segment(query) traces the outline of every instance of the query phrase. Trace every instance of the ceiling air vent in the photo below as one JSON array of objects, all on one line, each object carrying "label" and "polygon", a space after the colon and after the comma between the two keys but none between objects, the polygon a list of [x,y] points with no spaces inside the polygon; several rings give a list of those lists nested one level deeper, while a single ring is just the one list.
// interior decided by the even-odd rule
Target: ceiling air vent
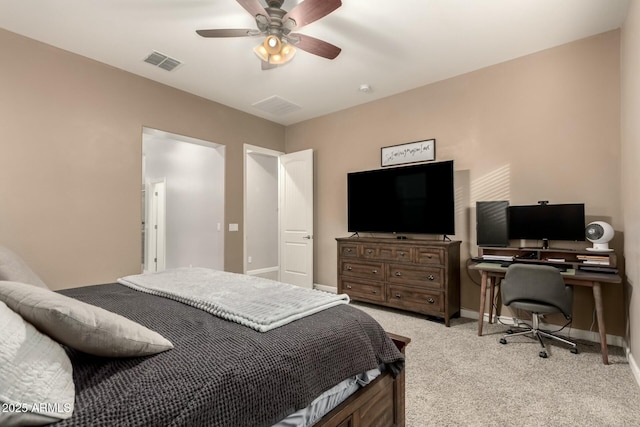
[{"label": "ceiling air vent", "polygon": [[282,115],[290,113],[298,110],[302,108],[298,105],[277,96],[272,96],[270,97],[252,104],[252,106],[256,108],[275,115]]},{"label": "ceiling air vent", "polygon": [[182,62],[176,59],[167,56],[163,54],[156,51],[154,51],[143,60],[148,63],[163,69],[170,72],[182,64]]}]

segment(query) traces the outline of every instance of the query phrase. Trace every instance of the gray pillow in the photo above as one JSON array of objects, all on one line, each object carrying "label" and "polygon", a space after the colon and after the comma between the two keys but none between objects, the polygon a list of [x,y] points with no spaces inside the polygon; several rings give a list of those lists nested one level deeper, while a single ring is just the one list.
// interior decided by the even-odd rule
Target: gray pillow
[{"label": "gray pillow", "polygon": [[71,417],[74,407],[75,389],[72,376],[72,365],[65,351],[59,344],[40,332],[0,301],[0,425],[7,426],[45,425]]},{"label": "gray pillow", "polygon": [[159,353],[173,348],[173,344],[157,333],[131,320],[117,314],[49,290],[16,282],[0,281],[0,300],[41,331],[53,339],[72,348],[97,356],[112,357],[144,356]]},{"label": "gray pillow", "polygon": [[47,285],[40,279],[36,273],[32,271],[25,261],[6,247],[0,246],[0,280],[19,282],[37,286],[43,288],[48,289]]}]

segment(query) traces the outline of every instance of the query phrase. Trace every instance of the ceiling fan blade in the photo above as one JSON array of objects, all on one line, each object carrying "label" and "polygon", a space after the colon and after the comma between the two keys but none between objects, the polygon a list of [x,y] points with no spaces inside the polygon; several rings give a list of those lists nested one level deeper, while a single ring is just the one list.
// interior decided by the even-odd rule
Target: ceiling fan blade
[{"label": "ceiling fan blade", "polygon": [[290,18],[294,20],[297,28],[307,25],[327,15],[342,5],[341,0],[305,0],[301,3],[300,3],[285,15],[282,19],[284,23]]},{"label": "ceiling fan blade", "polygon": [[209,29],[207,30],[196,30],[196,33],[201,36],[209,38],[213,37],[217,38],[224,37],[250,37],[257,36],[252,33],[256,31],[252,29]]},{"label": "ceiling fan blade", "polygon": [[300,40],[292,45],[295,47],[310,53],[329,59],[335,59],[340,54],[341,50],[340,48],[327,42],[315,38],[310,36],[297,33],[291,34],[292,38]]},{"label": "ceiling fan blade", "polygon": [[265,9],[260,3],[259,0],[237,0],[237,2],[255,18],[258,15],[262,15],[270,19],[269,15]]}]

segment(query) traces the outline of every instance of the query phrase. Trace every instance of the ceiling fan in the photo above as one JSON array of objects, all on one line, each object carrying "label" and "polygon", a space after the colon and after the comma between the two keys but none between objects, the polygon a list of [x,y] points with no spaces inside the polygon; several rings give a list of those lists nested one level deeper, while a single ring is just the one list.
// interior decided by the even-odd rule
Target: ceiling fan
[{"label": "ceiling fan", "polygon": [[257,29],[215,29],[197,30],[196,33],[202,37],[213,38],[240,37],[264,37],[264,41],[253,50],[261,60],[263,70],[270,69],[286,63],[292,59],[298,49],[329,59],[334,59],[339,55],[341,49],[329,43],[307,35],[292,32],[327,15],[343,5],[341,0],[304,0],[288,12],[280,8],[285,0],[266,0],[267,8],[263,7],[259,0],[235,0],[256,19]]}]

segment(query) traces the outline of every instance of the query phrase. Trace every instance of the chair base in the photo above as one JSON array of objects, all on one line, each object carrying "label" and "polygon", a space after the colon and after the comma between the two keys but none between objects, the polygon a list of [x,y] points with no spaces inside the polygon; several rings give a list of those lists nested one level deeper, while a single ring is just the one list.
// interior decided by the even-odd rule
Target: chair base
[{"label": "chair base", "polygon": [[539,329],[539,317],[538,313],[533,313],[533,326],[523,331],[514,333],[512,330],[508,330],[506,334],[498,341],[502,344],[507,344],[506,337],[511,337],[525,335],[530,335],[538,339],[542,349],[539,353],[539,357],[548,358],[547,350],[543,341],[542,338],[543,337],[560,341],[571,346],[570,352],[577,355],[578,353],[577,345],[573,342],[564,338]]}]

